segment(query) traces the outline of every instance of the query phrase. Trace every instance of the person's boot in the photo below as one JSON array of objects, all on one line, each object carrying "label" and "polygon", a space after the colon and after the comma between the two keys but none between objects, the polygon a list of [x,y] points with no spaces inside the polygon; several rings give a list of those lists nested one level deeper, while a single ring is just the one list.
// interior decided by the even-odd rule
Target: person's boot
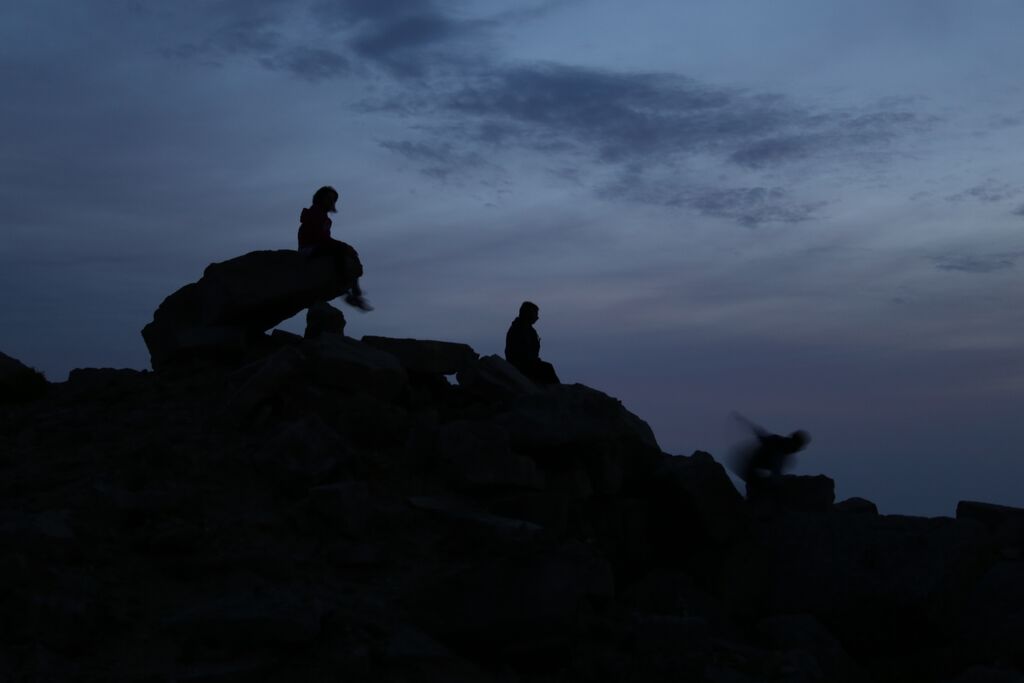
[{"label": "person's boot", "polygon": [[364,312],[368,312],[374,310],[362,294],[350,293],[345,297],[346,303]]}]

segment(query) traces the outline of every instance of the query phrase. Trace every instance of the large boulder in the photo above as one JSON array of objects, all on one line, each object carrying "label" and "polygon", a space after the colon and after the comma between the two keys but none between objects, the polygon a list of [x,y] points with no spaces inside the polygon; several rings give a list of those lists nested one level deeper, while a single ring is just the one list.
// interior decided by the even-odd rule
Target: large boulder
[{"label": "large boulder", "polygon": [[459,385],[471,393],[486,399],[503,400],[529,394],[538,393],[539,387],[504,359],[496,355],[488,355],[457,372],[457,378]]},{"label": "large boulder", "polygon": [[404,339],[375,336],[363,336],[362,342],[391,354],[396,357],[406,370],[417,373],[448,375],[457,373],[468,367],[477,360],[478,355],[469,345],[458,343],[428,340]]},{"label": "large boulder", "polygon": [[[689,457],[679,456],[663,458],[654,472],[652,487],[658,511],[656,522],[663,526],[664,538],[658,539],[667,544],[684,542],[690,544],[705,542],[724,544],[730,542],[747,525],[748,517],[743,499],[730,480],[723,466],[707,453],[698,451]],[[690,548],[680,548],[685,553]]]},{"label": "large boulder", "polygon": [[159,370],[179,359],[206,353],[237,353],[243,350],[249,340],[310,306],[339,296],[351,286],[352,279],[348,273],[339,272],[333,259],[309,257],[290,250],[252,252],[226,261],[209,265],[200,280],[184,286],[166,298],[155,312],[153,321],[143,328],[142,334],[149,349],[153,368]]},{"label": "large boulder", "polygon": [[661,451],[653,432],[647,423],[624,407],[620,401],[604,393],[580,384],[548,386],[544,390],[522,394],[510,404],[509,410],[496,418],[496,422],[505,428],[512,437],[513,443],[529,450],[557,451],[588,450],[596,446],[607,447],[617,445],[655,451]]},{"label": "large boulder", "polygon": [[0,353],[0,403],[31,399],[39,396],[46,390],[47,382],[42,374],[7,355]]},{"label": "large boulder", "polygon": [[588,626],[588,614],[593,613],[593,604],[607,602],[614,594],[612,573],[607,561],[592,547],[578,542],[518,556],[489,558],[426,580],[408,593],[404,601],[415,622],[430,635],[475,657],[499,654],[505,657],[528,655],[570,646]]},{"label": "large boulder", "polygon": [[365,393],[387,400],[394,399],[407,387],[408,377],[398,360],[393,355],[351,338],[337,334],[326,333],[305,342],[302,349],[312,360],[312,371],[318,383],[357,393]]},{"label": "large boulder", "polygon": [[510,447],[509,436],[501,427],[484,422],[458,420],[445,425],[440,429],[439,444],[443,471],[455,486],[465,490],[524,489],[541,489],[544,485],[544,477],[532,459],[513,453]]},{"label": "large boulder", "polygon": [[735,606],[745,612],[759,611],[763,614],[808,613],[831,627],[846,643],[873,649],[896,639],[914,648],[934,637],[963,600],[985,563],[987,533],[973,520],[847,514],[831,512],[784,510],[762,521],[751,544],[739,548],[720,576],[729,598],[746,602]]}]

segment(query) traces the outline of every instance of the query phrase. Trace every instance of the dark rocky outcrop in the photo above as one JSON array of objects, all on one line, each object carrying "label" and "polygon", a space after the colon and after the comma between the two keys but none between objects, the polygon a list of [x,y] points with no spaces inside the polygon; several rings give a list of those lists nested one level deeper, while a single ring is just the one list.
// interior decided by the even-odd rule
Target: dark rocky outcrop
[{"label": "dark rocky outcrop", "polygon": [[964,501],[953,519],[881,515],[869,500],[834,501],[834,484],[828,477],[786,477],[746,501],[711,453],[678,456],[662,452],[649,426],[614,398],[584,385],[536,386],[495,355],[478,358],[470,347],[444,342],[374,338],[358,341],[326,328],[305,338],[285,333],[266,335],[243,354],[151,372],[80,368],[33,400],[0,405],[0,680],[221,681],[260,680],[550,683],[556,681],[922,682],[1020,681],[1024,606],[1020,509]]},{"label": "dark rocky outcrop", "polygon": [[339,273],[333,259],[308,257],[291,250],[253,252],[208,266],[199,281],[184,286],[166,298],[155,312],[153,320],[143,328],[142,334],[150,352],[153,368],[159,370],[177,362],[197,356],[232,357],[242,353],[267,330],[311,306],[337,297],[351,287],[351,279],[346,273]]},{"label": "dark rocky outcrop", "polygon": [[25,365],[16,359],[0,352],[0,403],[30,400],[40,397],[45,393],[47,385],[45,377],[37,371]]},{"label": "dark rocky outcrop", "polygon": [[469,345],[442,341],[427,341],[412,339],[399,339],[376,336],[363,336],[362,342],[393,355],[408,372],[428,374],[452,375],[464,370],[477,360],[478,355]]}]

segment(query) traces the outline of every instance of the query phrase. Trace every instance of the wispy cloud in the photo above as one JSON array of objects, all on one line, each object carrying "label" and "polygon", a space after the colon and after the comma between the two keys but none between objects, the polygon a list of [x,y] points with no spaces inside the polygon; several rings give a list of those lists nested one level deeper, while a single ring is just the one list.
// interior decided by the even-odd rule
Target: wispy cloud
[{"label": "wispy cloud", "polygon": [[1021,254],[1014,253],[1010,254],[992,254],[988,255],[974,254],[955,254],[936,257],[932,259],[937,269],[947,271],[954,271],[975,274],[987,274],[1016,267],[1015,265]]},{"label": "wispy cloud", "polygon": [[986,180],[968,189],[946,197],[947,201],[956,202],[968,201],[997,202],[1012,198],[1021,193],[1021,188],[1010,185],[992,178],[987,178]]}]

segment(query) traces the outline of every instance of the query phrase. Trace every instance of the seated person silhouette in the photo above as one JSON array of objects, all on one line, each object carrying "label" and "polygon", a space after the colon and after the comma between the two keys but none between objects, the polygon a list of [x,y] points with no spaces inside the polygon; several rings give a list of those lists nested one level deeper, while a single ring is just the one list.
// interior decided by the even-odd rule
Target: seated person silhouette
[{"label": "seated person silhouette", "polygon": [[732,460],[733,470],[746,484],[747,498],[751,499],[768,492],[781,476],[783,471],[790,465],[794,455],[805,448],[810,441],[810,434],[800,429],[787,436],[769,433],[764,429],[737,413],[733,415],[750,429],[756,438],[755,442],[739,449]]},{"label": "seated person silhouette", "polygon": [[552,364],[539,359],[540,338],[533,326],[539,318],[539,306],[526,300],[521,306],[518,316],[511,324],[506,335],[505,358],[527,377],[539,384],[556,384],[560,383]]},{"label": "seated person silhouette", "polygon": [[332,256],[336,261],[339,270],[350,275],[352,282],[345,300],[350,305],[364,312],[374,310],[364,297],[359,282],[363,269],[356,250],[348,244],[331,237],[332,220],[328,217],[328,213],[336,213],[336,204],[339,198],[337,191],[331,186],[323,186],[314,193],[311,206],[303,209],[300,215],[300,226],[298,232],[298,249],[300,253],[316,256],[324,254]]}]

